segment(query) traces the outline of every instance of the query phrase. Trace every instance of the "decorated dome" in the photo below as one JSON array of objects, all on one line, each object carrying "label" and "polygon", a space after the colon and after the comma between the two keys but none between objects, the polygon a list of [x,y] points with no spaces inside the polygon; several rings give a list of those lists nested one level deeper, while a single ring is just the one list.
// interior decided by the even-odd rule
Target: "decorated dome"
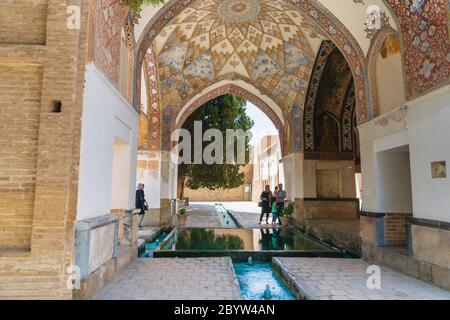
[{"label": "decorated dome", "polygon": [[299,96],[304,96],[314,61],[312,50],[302,30],[305,24],[300,12],[286,2],[277,0],[209,0],[205,1],[197,1],[174,17],[153,41],[158,63],[163,105],[178,105],[193,93],[213,80],[228,77],[239,78],[256,82],[264,92],[276,98],[279,104],[290,108]]}]

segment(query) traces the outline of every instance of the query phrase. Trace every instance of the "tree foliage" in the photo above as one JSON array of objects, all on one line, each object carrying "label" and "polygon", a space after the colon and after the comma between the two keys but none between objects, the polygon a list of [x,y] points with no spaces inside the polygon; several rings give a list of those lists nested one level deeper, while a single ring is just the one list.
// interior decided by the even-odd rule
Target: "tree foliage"
[{"label": "tree foliage", "polygon": [[[223,155],[224,159],[223,164],[183,164],[179,165],[178,172],[180,191],[180,197],[183,197],[184,186],[194,189],[205,188],[212,190],[219,188],[228,189],[236,188],[243,184],[244,180],[244,173],[239,171],[243,164],[226,164],[226,146],[227,142],[225,138],[227,129],[242,129],[245,133],[253,127],[253,120],[246,113],[246,101],[239,97],[229,94],[225,94],[209,101],[194,112],[186,121],[183,125],[183,128],[188,130],[193,138],[194,136],[194,121],[201,121],[203,133],[209,129],[217,129],[222,132],[223,140]],[[247,164],[249,160],[249,142],[250,138],[248,135],[245,140],[245,160]],[[237,160],[237,142],[234,138],[234,159]],[[203,142],[203,150],[206,146],[212,142]],[[192,154],[194,154],[192,145]]]},{"label": "tree foliage", "polygon": [[123,1],[128,7],[132,12],[137,12],[141,11],[144,5],[157,6],[165,3],[166,0],[123,0]]}]

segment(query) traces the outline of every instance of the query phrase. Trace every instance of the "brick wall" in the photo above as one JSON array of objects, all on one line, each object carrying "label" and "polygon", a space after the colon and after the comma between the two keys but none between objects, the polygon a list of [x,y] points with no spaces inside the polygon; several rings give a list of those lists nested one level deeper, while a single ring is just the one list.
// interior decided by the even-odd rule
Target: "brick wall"
[{"label": "brick wall", "polygon": [[[0,39],[0,145],[0,210],[2,214],[0,221],[0,298],[45,298],[60,299],[73,297],[66,285],[66,267],[72,264],[74,233],[73,227],[76,214],[79,152],[83,86],[86,57],[88,1],[74,0],[50,0],[46,1],[35,0],[31,1],[11,1],[0,7],[0,28],[2,32]],[[77,5],[81,10],[81,29],[67,29],[67,21],[70,15],[67,11],[69,5]],[[61,113],[52,112],[55,100],[63,103]]]},{"label": "brick wall", "polygon": [[45,45],[46,39],[46,22],[48,0],[26,0],[18,1],[14,0],[5,1],[1,1],[0,18],[0,43],[19,44],[30,44]]},{"label": "brick wall", "polygon": [[184,193],[185,197],[188,197],[190,201],[244,201],[244,187],[240,185],[240,187],[228,190],[219,189],[211,190],[204,188],[196,190],[192,190],[188,188],[186,188]]},{"label": "brick wall", "polygon": [[13,63],[0,63],[0,173],[0,248],[14,248],[31,249],[31,230],[33,214],[37,159],[37,149],[43,67],[39,64]]},{"label": "brick wall", "polygon": [[406,246],[406,218],[412,216],[412,214],[398,213],[390,213],[385,215],[384,219],[385,241],[385,246]]}]

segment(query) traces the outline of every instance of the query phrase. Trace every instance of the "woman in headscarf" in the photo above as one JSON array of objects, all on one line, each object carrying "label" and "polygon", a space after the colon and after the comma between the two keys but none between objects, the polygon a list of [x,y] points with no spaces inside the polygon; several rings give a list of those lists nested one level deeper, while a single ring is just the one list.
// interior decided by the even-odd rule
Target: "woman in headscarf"
[{"label": "woman in headscarf", "polygon": [[270,187],[271,186],[267,185],[262,193],[260,197],[261,212],[259,224],[261,224],[263,219],[264,215],[266,216],[266,224],[268,224],[268,219],[271,212],[272,193],[271,192]]},{"label": "woman in headscarf", "polygon": [[145,199],[144,186],[144,184],[140,183],[139,183],[137,187],[135,205],[137,209],[140,209],[139,218],[138,228],[142,230],[142,222],[144,218],[145,212],[147,209],[148,211],[148,205]]}]

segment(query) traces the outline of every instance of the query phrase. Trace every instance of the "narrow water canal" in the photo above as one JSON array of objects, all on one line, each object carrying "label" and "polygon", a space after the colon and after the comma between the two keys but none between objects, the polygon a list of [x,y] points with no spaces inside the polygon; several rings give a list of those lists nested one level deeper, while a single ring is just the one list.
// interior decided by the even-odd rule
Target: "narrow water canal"
[{"label": "narrow water canal", "polygon": [[233,264],[240,287],[243,300],[295,300],[295,297],[289,289],[273,271],[271,263],[267,262],[261,262],[257,261],[250,265],[244,262],[238,262]]}]

